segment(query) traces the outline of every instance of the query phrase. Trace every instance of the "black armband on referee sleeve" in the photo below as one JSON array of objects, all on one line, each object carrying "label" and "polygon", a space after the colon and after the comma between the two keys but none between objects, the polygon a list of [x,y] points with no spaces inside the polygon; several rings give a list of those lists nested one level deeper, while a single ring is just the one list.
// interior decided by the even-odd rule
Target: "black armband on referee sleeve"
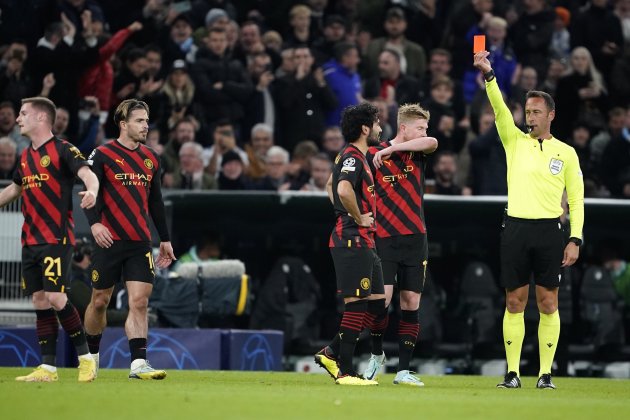
[{"label": "black armband on referee sleeve", "polygon": [[483,76],[486,82],[488,82],[492,81],[495,77],[495,73],[493,69],[491,69],[491,70],[483,74]]}]

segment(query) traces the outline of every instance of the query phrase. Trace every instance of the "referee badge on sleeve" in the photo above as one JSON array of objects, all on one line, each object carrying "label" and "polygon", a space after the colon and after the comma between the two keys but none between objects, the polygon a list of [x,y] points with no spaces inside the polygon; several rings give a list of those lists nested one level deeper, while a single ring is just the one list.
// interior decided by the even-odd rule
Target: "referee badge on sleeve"
[{"label": "referee badge on sleeve", "polygon": [[550,171],[553,175],[556,175],[560,173],[563,167],[564,162],[561,160],[552,158],[550,161],[549,167]]}]

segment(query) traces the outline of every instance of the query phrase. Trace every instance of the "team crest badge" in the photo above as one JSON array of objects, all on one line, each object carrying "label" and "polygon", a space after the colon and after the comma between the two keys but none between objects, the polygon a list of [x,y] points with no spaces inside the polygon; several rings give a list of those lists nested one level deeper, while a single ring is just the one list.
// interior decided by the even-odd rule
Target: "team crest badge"
[{"label": "team crest badge", "polygon": [[370,287],[370,279],[368,278],[365,278],[361,279],[360,285],[363,290],[368,290]]},{"label": "team crest badge", "polygon": [[549,165],[550,172],[554,175],[556,175],[560,173],[563,167],[564,162],[562,160],[558,159],[554,159],[552,158]]},{"label": "team crest badge", "polygon": [[149,159],[145,159],[144,161],[144,165],[149,169],[153,169],[153,162]]},{"label": "team crest badge", "polygon": [[92,270],[91,277],[92,282],[97,282],[99,278],[99,274],[97,270],[93,269],[95,270]]},{"label": "team crest badge", "polygon": [[40,161],[40,165],[45,168],[45,167],[49,166],[49,165],[51,161],[49,156],[47,155],[45,155],[41,157]]}]

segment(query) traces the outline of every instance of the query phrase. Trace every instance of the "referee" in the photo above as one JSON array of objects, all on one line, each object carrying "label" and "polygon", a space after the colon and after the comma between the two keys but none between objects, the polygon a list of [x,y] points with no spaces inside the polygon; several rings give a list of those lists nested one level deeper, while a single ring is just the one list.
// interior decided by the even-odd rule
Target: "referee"
[{"label": "referee", "polygon": [[[524,312],[528,297],[530,279],[532,275],[536,285],[536,297],[540,315],[538,332],[540,361],[539,378],[536,387],[544,389],[556,389],[551,380],[551,368],[558,341],[560,329],[560,319],[558,309],[558,290],[562,277],[560,268],[571,266],[579,256],[584,218],[584,187],[578,158],[574,149],[551,135],[550,126],[555,116],[555,105],[551,95],[540,91],[529,91],[526,97],[525,112],[528,133],[521,132],[514,123],[512,115],[504,102],[488,58],[489,52],[483,51],[474,55],[474,66],[483,73],[487,94],[495,114],[496,125],[506,153],[508,194],[507,216],[501,238],[501,282],[506,291],[506,309],[503,320],[503,331],[508,371],[503,381],[496,386],[502,388],[520,388],[519,367],[522,344],[525,333]],[[563,233],[559,218],[563,211],[561,206],[562,196],[566,188],[568,199],[571,229],[569,243],[565,245]]]}]

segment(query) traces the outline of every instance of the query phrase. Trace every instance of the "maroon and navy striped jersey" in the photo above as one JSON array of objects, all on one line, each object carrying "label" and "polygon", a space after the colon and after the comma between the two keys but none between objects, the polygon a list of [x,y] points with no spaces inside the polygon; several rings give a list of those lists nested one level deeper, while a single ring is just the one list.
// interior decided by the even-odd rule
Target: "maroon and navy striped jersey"
[{"label": "maroon and navy striped jersey", "polygon": [[381,143],[377,146],[370,147],[367,154],[367,159],[374,171],[377,209],[377,215],[375,219],[377,224],[377,237],[381,238],[422,233],[426,233],[426,227],[424,217],[424,170],[426,159],[422,152],[394,152],[388,160],[384,160],[381,168],[375,169],[372,162],[374,156],[378,151],[390,146],[391,141]]},{"label": "maroon and navy striped jersey", "polygon": [[113,140],[95,149],[88,159],[92,169],[100,181],[100,190],[96,206],[86,212],[90,225],[101,223],[108,228],[115,240],[151,241],[151,235],[149,225],[149,215],[151,216],[159,233],[161,241],[169,241],[161,192],[159,160],[155,153],[149,148],[141,144],[135,149],[130,149],[121,144],[118,140]]},{"label": "maroon and navy striped jersey", "polygon": [[13,182],[22,187],[22,211],[24,218],[24,223],[22,229],[22,245],[61,244],[74,244],[74,224],[72,214],[72,191],[76,176],[80,168],[88,164],[78,148],[66,141],[53,137],[36,149],[31,145],[22,152],[19,164],[14,174]]},{"label": "maroon and navy striped jersey", "polygon": [[329,247],[333,248],[342,247],[356,247],[375,248],[374,238],[375,226],[363,227],[358,225],[343,206],[337,192],[337,188],[340,181],[349,181],[352,185],[356,196],[357,204],[362,215],[371,211],[374,217],[376,210],[374,191],[374,183],[373,176],[364,154],[353,144],[349,144],[340,152],[335,161],[332,174],[332,184],[336,222],[329,241]]}]

